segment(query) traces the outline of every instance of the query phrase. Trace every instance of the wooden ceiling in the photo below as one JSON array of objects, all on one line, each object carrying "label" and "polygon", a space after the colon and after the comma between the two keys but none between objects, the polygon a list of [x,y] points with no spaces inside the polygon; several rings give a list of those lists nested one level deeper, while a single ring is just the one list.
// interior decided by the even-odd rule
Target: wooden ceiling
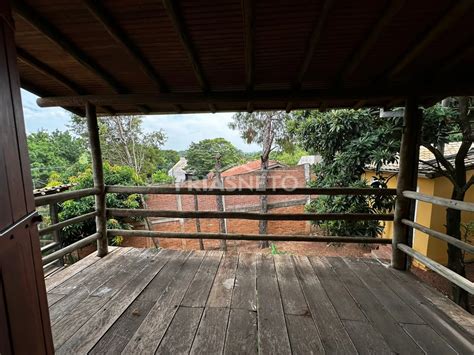
[{"label": "wooden ceiling", "polygon": [[269,110],[292,110],[306,108],[392,106],[401,103],[407,95],[417,95],[426,105],[448,95],[474,95],[474,0],[358,0],[260,0],[256,1],[244,0],[108,0],[104,1],[80,0],[29,0],[11,2],[15,20],[19,70],[23,88],[45,98],[39,100],[42,106],[62,106],[80,113],[86,100],[98,105],[98,113],[170,113]]}]

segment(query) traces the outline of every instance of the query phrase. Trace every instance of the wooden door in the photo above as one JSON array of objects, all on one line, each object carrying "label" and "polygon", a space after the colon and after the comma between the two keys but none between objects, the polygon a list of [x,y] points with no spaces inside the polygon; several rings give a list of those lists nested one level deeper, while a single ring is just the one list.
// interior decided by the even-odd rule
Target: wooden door
[{"label": "wooden door", "polygon": [[21,101],[14,40],[14,28],[7,0],[0,0],[0,354],[40,354],[53,353],[53,349],[45,287],[43,275],[38,233],[32,219],[35,210]]}]

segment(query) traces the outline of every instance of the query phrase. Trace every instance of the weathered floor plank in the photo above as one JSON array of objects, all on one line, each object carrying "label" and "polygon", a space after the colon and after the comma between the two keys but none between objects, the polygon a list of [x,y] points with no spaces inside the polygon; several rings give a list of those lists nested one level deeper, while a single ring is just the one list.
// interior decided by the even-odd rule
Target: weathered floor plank
[{"label": "weathered floor plank", "polygon": [[190,350],[203,312],[203,308],[189,307],[179,307],[156,352],[159,354],[188,354]]},{"label": "weathered floor plank", "polygon": [[319,333],[324,349],[327,353],[354,354],[356,350],[339,317],[327,294],[325,292],[319,280],[313,270],[311,263],[307,257],[297,256],[293,256],[295,263],[298,277],[313,318],[318,329]]},{"label": "weathered floor plank", "polygon": [[402,301],[398,295],[389,288],[385,286],[384,282],[376,276],[364,262],[363,262],[345,258],[344,260],[348,265],[349,267],[371,291],[379,301],[388,311],[396,321],[400,323],[422,324],[426,324],[407,304]]},{"label": "weathered floor plank", "polygon": [[169,257],[169,260],[159,273],[147,286],[143,291],[130,305],[127,309],[105,334],[95,346],[92,350],[90,354],[116,354],[121,352],[130,340],[152,308],[160,297],[166,290],[168,286],[183,265],[185,261],[189,256],[190,252],[176,252],[168,250],[163,250],[160,255],[163,257]]},{"label": "weathered floor plank", "polygon": [[158,253],[153,253],[156,255],[143,255],[149,262],[147,266],[141,270],[139,275],[131,280],[128,284],[117,293],[92,317],[60,348],[55,351],[59,354],[81,354],[86,353],[91,350],[98,341],[149,283],[158,273],[168,260],[168,258],[160,258]]},{"label": "weathered floor plank", "polygon": [[383,337],[391,349],[401,354],[409,353],[410,354],[422,354],[423,352],[411,338],[405,333],[401,327],[393,318],[383,306],[374,296],[371,292],[351,270],[341,257],[327,258],[346,288],[358,303],[361,307],[374,327]]},{"label": "weathered floor plank", "polygon": [[191,354],[220,354],[223,352],[227,327],[229,316],[229,308],[221,308],[209,307],[205,310],[194,340],[191,351]]},{"label": "weathered floor plank", "polygon": [[229,320],[225,343],[224,354],[258,354],[257,327],[257,315],[255,311],[251,311],[244,309],[231,309],[230,311]]},{"label": "weathered floor plank", "polygon": [[298,315],[304,315],[308,316],[310,313],[308,307],[296,275],[292,257],[289,255],[275,255],[274,257],[275,267],[281,294],[281,297],[285,314]]},{"label": "weathered floor plank", "polygon": [[317,329],[311,316],[309,315],[297,315],[287,314],[286,318],[292,353],[295,354],[324,354],[324,350]]},{"label": "weathered floor plank", "polygon": [[[460,354],[469,354],[474,352],[474,339],[462,329],[451,319],[447,317],[419,292],[418,287],[409,276],[404,273],[388,269],[379,264],[375,264],[369,263],[370,267],[379,278],[385,280],[385,285],[395,292],[421,317]],[[437,297],[443,297],[441,294]]]},{"label": "weathered floor plank", "polygon": [[252,311],[256,311],[256,255],[248,253],[239,254],[238,266],[237,266],[235,282],[232,298],[231,308],[236,309],[246,309]]},{"label": "weathered floor plank", "polygon": [[205,306],[218,268],[223,254],[221,251],[208,251],[202,263],[186,293],[181,305],[187,307],[203,307]]},{"label": "weathered floor plank", "polygon": [[437,353],[446,355],[457,354],[457,353],[452,347],[448,345],[446,341],[442,338],[430,327],[426,325],[422,324],[401,324],[405,330],[413,339],[425,352],[427,354],[432,354]]},{"label": "weathered floor plank", "polygon": [[[447,302],[442,296],[426,289],[406,273],[397,272],[366,260],[279,255],[225,254],[218,252],[192,252],[168,250],[117,248],[117,256],[110,255],[92,263],[93,258],[85,258],[76,264],[50,276],[56,280],[48,295],[50,306],[56,350],[57,354],[100,354],[169,353],[250,354],[263,353],[325,354],[340,353],[349,354],[422,353],[473,354],[473,340],[465,329],[472,326],[472,318],[450,307],[447,313],[437,308]],[[460,320],[464,328],[457,325]]]},{"label": "weathered floor plank", "polygon": [[273,256],[259,254],[257,257],[257,278],[256,282],[257,294],[258,339],[259,349],[263,354],[287,354],[291,352],[287,329],[280,294],[274,263]]},{"label": "weathered floor plank", "polygon": [[124,349],[122,353],[126,354],[145,353],[154,352],[158,347],[182,300],[190,284],[201,264],[205,254],[201,252],[194,252],[188,259],[163,294],[150,311],[142,323]]},{"label": "weathered floor plank", "polygon": [[343,320],[354,320],[366,322],[367,320],[365,316],[353,298],[345,288],[343,284],[336,274],[327,260],[323,258],[315,257],[309,257],[314,270],[327,294],[330,295],[330,299],[336,310],[339,316]]},{"label": "weathered floor plank", "polygon": [[226,308],[230,307],[232,299],[232,295],[234,287],[236,271],[238,262],[238,255],[234,254],[224,254],[215,278],[208,300],[207,307]]}]

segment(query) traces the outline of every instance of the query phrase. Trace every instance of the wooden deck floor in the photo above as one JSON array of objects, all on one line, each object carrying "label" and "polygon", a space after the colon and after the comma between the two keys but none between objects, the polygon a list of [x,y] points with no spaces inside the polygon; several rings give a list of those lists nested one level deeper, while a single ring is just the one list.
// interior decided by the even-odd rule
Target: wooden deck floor
[{"label": "wooden deck floor", "polygon": [[71,266],[46,277],[54,342],[58,354],[149,353],[175,354],[192,352],[207,354],[222,353],[305,354],[309,353],[344,354],[366,353],[437,354],[473,354],[473,319],[440,295],[424,287],[408,274],[388,269],[374,261],[336,258],[249,254],[231,255],[216,251],[200,252],[123,248],[116,248],[103,259],[90,256]]}]

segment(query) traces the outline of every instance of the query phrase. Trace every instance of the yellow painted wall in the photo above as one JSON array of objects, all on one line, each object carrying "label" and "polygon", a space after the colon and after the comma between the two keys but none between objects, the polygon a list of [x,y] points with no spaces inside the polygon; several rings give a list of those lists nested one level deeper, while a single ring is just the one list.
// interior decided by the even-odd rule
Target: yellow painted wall
[{"label": "yellow painted wall", "polygon": [[[440,263],[447,265],[447,243],[439,240],[419,231],[415,230],[414,233],[413,245],[414,249]],[[432,229],[445,233],[446,215],[446,208],[428,203],[418,201],[416,208],[415,221]],[[418,177],[418,192],[429,195],[450,198],[452,191],[452,186],[448,179],[444,177],[440,177],[433,179]],[[386,222],[383,237],[387,238],[391,238],[393,234],[393,222]],[[474,213],[462,212],[462,224],[474,220]],[[474,187],[471,187],[467,193],[465,199],[468,202],[474,202]],[[397,176],[393,176],[388,182],[388,188],[396,188],[397,180]],[[365,178],[370,181],[371,177],[375,174],[372,170],[365,173]],[[466,260],[470,261],[474,260],[474,255],[466,254]],[[467,176],[468,180],[474,174],[474,170],[470,170]],[[391,174],[383,174],[386,178],[392,176]]]}]

